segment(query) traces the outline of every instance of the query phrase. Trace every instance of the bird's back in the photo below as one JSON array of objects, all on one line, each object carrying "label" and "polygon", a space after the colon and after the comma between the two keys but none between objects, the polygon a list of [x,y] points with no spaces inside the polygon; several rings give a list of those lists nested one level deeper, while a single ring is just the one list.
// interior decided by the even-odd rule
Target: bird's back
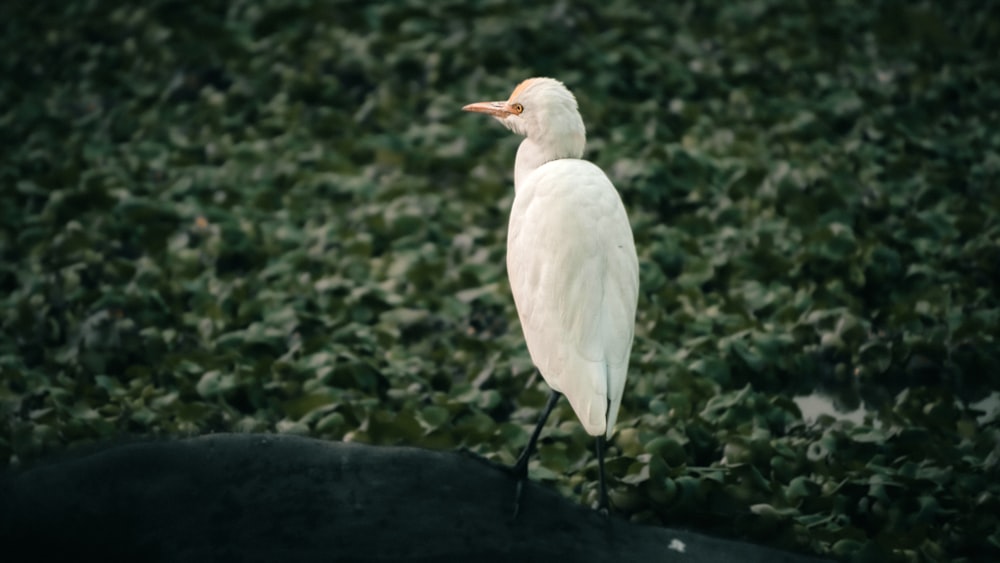
[{"label": "bird's back", "polygon": [[532,171],[517,189],[509,224],[507,262],[512,291],[531,357],[548,384],[566,395],[588,434],[610,434],[616,419],[628,368],[638,291],[638,265],[631,229],[622,201],[607,176],[594,164],[579,159],[559,159],[547,163]]}]

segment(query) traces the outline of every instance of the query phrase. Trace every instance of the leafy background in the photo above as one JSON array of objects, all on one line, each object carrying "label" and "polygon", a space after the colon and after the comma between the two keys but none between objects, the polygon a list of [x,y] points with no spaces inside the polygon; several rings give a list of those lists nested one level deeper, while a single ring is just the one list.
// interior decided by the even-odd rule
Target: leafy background
[{"label": "leafy background", "polygon": [[[559,77],[575,91],[589,129],[588,154],[618,185],[630,214],[640,255],[642,286],[630,378],[608,464],[616,513],[634,521],[682,527],[851,560],[986,561],[1000,552],[1000,429],[997,422],[1000,250],[1000,9],[996,2],[722,0],[652,3],[624,0],[541,3],[488,1],[323,2],[311,0],[9,2],[0,7],[0,328],[0,460],[17,466],[76,445],[127,435],[182,436],[221,431],[295,433],[327,439],[445,449],[463,448],[509,464],[523,445],[548,392],[530,364],[504,277],[504,242],[516,139],[487,119],[458,111],[466,102],[504,98],[518,81],[533,74]],[[585,504],[595,501],[596,466],[587,437],[564,401],[551,420],[531,474]],[[842,411],[864,407],[859,418],[804,414],[794,398],[820,390]]]}]

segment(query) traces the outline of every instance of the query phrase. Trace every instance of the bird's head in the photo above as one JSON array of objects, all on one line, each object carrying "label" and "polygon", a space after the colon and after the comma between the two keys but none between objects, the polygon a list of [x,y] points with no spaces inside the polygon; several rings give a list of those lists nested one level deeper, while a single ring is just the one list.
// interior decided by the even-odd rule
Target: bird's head
[{"label": "bird's head", "polygon": [[560,81],[550,78],[529,78],[518,85],[506,101],[480,102],[467,105],[461,108],[465,111],[484,113],[492,116],[509,129],[532,140],[537,144],[578,159],[582,154],[585,141],[585,128],[574,96]]}]

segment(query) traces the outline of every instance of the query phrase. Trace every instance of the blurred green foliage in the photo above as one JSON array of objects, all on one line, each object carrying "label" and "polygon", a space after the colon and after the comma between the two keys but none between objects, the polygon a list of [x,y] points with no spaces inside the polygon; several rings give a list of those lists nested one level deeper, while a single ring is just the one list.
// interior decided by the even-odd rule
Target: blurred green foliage
[{"label": "blurred green foliage", "polygon": [[[607,171],[627,202],[640,254],[642,285],[630,381],[608,463],[616,512],[636,521],[687,527],[787,548],[862,561],[981,561],[1000,552],[1000,431],[996,417],[971,406],[998,385],[1000,321],[1000,8],[996,2],[952,2],[756,0],[647,3],[625,0],[542,3],[490,1],[323,2],[310,0],[8,2],[0,8],[0,411],[0,460],[17,465],[74,445],[125,435],[183,436],[218,431],[299,433],[324,438],[447,449],[462,447],[506,463],[515,458],[546,397],[523,344],[504,275],[504,243],[516,137],[459,108],[470,101],[504,98],[519,79],[553,75],[574,89],[590,131],[588,156]],[[532,473],[582,502],[594,502],[596,466],[587,437],[564,402],[548,428]],[[820,389],[869,409],[863,423],[804,418],[791,397]]]}]

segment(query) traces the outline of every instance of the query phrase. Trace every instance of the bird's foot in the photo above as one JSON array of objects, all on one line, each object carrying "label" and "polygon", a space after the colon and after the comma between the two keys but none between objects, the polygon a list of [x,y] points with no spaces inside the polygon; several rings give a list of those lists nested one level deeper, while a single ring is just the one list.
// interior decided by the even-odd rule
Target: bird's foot
[{"label": "bird's foot", "polygon": [[606,506],[598,506],[597,510],[599,514],[606,519],[610,517],[610,512],[609,507],[605,505]]},{"label": "bird's foot", "polygon": [[512,521],[517,519],[520,509],[520,504],[522,496],[524,484],[528,477],[527,465],[526,460],[521,459],[507,470],[515,480],[515,492],[513,510],[511,518]]},{"label": "bird's foot", "polygon": [[520,502],[523,488],[524,480],[518,479],[516,482],[514,503],[513,506],[513,510],[511,516],[511,521],[517,520],[520,510]]},{"label": "bird's foot", "polygon": [[606,519],[610,517],[610,510],[611,506],[607,492],[606,488],[601,487],[599,493],[599,497],[597,507],[597,511]]},{"label": "bird's foot", "polygon": [[507,472],[511,475],[511,477],[519,481],[527,479],[528,475],[528,465],[526,457],[523,456],[517,460],[514,465],[506,467]]}]

